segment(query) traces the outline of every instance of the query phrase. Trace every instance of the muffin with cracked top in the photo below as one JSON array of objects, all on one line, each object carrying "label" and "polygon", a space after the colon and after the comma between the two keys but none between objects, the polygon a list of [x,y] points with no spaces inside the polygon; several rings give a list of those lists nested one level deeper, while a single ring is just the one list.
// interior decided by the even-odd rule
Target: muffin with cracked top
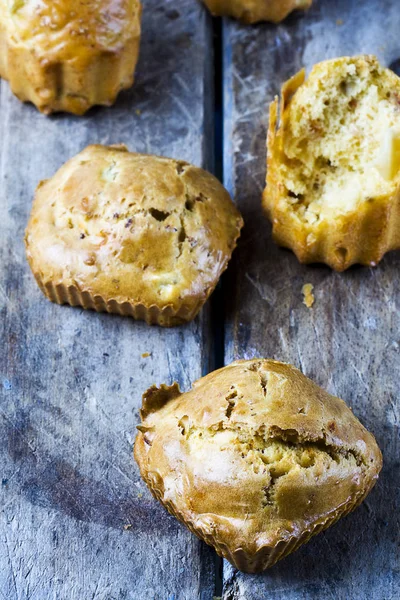
[{"label": "muffin with cracked top", "polygon": [[176,325],[193,319],[214,289],[234,250],[243,222],[228,193],[218,180],[207,172],[183,161],[128,152],[125,146],[109,147],[94,145],[87,148],[69,161],[50,179],[39,184],[25,237],[28,260],[39,285],[48,298],[57,303],[67,303],[97,310],[117,313],[165,326]]},{"label": "muffin with cracked top", "polygon": [[135,444],[135,456],[143,478],[156,498],[174,515],[236,567],[246,572],[257,572],[269,567],[359,505],[375,484],[382,465],[382,457],[374,438],[361,424],[342,400],[325,392],[292,366],[271,360],[255,359],[236,362],[197,381],[189,392],[182,394],[178,385],[153,387],[144,394],[139,431]]}]

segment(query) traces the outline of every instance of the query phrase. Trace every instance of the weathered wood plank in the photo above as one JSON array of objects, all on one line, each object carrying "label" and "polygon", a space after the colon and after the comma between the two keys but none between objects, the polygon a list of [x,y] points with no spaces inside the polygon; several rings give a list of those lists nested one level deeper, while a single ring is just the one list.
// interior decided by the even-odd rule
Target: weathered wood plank
[{"label": "weathered wood plank", "polygon": [[131,451],[142,393],[151,383],[178,380],[185,389],[209,367],[209,321],[207,308],[193,325],[167,331],[119,317],[53,305],[44,298],[34,282],[25,259],[23,236],[35,187],[40,179],[51,176],[64,161],[90,143],[125,143],[132,149],[187,159],[200,165],[205,163],[210,146],[205,109],[210,97],[210,21],[203,7],[192,0],[150,1],[145,3],[141,56],[135,88],[121,95],[115,108],[94,110],[83,120],[62,115],[47,119],[30,106],[23,106],[11,95],[6,82],[1,82],[0,105],[0,259],[1,279],[0,296],[2,352],[0,358],[1,517],[0,524],[0,597],[9,600],[70,600],[153,599],[162,600],[211,599],[214,585],[213,553],[173,519],[151,497],[141,481]]},{"label": "weathered wood plank", "polygon": [[[333,598],[337,600],[368,598],[390,600],[398,597],[400,586],[399,552],[400,530],[398,507],[400,482],[399,475],[400,371],[399,367],[400,295],[398,281],[400,255],[395,253],[386,257],[377,269],[355,268],[343,274],[335,274],[326,268],[301,266],[290,252],[277,248],[271,239],[270,226],[261,216],[260,197],[264,183],[267,104],[279,90],[280,84],[300,68],[330,57],[363,52],[374,53],[388,66],[399,58],[400,11],[397,0],[341,0],[326,2],[316,0],[314,7],[307,15],[294,17],[278,27],[264,25],[247,29],[229,21],[225,26],[225,181],[233,193],[244,215],[246,226],[236,259],[236,274],[224,290],[228,298],[226,362],[241,357],[267,356],[294,363],[323,387],[347,400],[365,425],[375,433],[384,455],[384,468],[378,486],[360,509],[262,576],[244,576],[226,565],[224,600],[237,600]],[[301,286],[307,282],[314,284],[316,303],[311,311],[302,304]]]}]

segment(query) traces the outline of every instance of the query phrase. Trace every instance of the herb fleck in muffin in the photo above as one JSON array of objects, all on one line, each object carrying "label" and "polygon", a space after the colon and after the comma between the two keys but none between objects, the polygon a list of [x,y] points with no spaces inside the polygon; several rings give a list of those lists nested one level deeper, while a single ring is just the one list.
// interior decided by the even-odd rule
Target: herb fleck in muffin
[{"label": "herb fleck in muffin", "polygon": [[360,423],[343,401],[328,394],[290,365],[268,360],[259,359],[236,362],[197,381],[190,392],[181,394],[178,385],[153,387],[144,394],[141,415],[142,419],[135,445],[135,457],[143,477],[155,497],[174,515],[236,567],[246,572],[257,572],[269,567],[352,510],[363,500],[375,484],[382,465],[382,457],[374,438]]},{"label": "herb fleck in muffin", "polygon": [[69,161],[50,179],[41,183],[38,187],[26,233],[27,258],[40,287],[51,301],[122,314],[166,326],[176,325],[194,318],[215,287],[231,256],[243,222],[228,193],[215,177],[203,170],[182,161],[148,155],[129,153],[125,147],[107,147],[98,145],[88,147]]},{"label": "herb fleck in muffin", "polygon": [[32,102],[42,112],[47,114],[57,111],[65,111],[80,115],[96,104],[110,105],[114,102],[119,91],[131,87],[139,50],[141,7],[140,0],[60,0],[56,2],[48,0],[16,0],[12,1],[0,0],[0,76],[9,80],[11,89],[20,100]]},{"label": "herb fleck in muffin", "polygon": [[277,98],[271,105],[268,139],[267,184],[263,197],[263,206],[273,225],[273,235],[278,244],[292,249],[301,262],[323,262],[340,272],[355,263],[375,266],[387,251],[400,248],[400,78],[380,65],[375,57],[369,56],[341,57],[314,66],[306,82],[303,70],[282,86],[280,121],[277,126]]}]

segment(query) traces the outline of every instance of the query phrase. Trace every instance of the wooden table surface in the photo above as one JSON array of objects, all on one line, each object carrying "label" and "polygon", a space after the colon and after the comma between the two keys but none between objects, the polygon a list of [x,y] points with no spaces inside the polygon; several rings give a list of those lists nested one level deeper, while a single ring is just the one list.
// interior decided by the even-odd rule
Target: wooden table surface
[{"label": "wooden table surface", "polygon": [[[306,15],[293,15],[283,24],[245,27],[228,20],[214,22],[196,0],[144,0],[142,49],[135,86],[110,109],[93,109],[84,119],[64,115],[48,118],[14,98],[3,80],[0,85],[0,375],[0,600],[210,600],[217,594],[225,600],[392,599],[400,598],[399,447],[400,401],[400,295],[398,281],[400,253],[389,254],[376,269],[354,268],[340,275],[324,267],[302,267],[291,253],[278,248],[272,243],[269,224],[261,217],[260,198],[265,176],[265,141],[268,103],[279,90],[280,83],[302,67],[330,57],[363,52],[373,53],[400,73],[400,6],[398,0],[317,0]],[[365,503],[354,513],[261,576],[244,575],[215,560],[215,553],[175,521],[150,497],[131,455],[142,392],[153,383],[178,381],[185,390],[199,376],[234,359],[264,356],[291,362],[326,389],[346,399],[362,422],[373,431],[384,454],[384,468],[378,484]],[[167,331],[123,318],[52,305],[39,292],[25,260],[23,237],[35,186],[88,143],[126,143],[130,149],[181,158],[218,172],[243,212],[246,226],[234,259],[218,290],[195,323]],[[316,303],[311,310],[302,305],[302,284],[313,283]],[[223,144],[215,107],[223,90]]]}]

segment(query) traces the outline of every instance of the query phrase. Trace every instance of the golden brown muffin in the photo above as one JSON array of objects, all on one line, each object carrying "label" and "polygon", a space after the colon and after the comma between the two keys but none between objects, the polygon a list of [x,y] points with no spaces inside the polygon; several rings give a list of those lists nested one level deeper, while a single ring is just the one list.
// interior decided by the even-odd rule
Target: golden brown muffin
[{"label": "golden brown muffin", "polygon": [[119,91],[131,87],[139,50],[141,7],[139,0],[60,0],[56,2],[49,0],[0,0],[0,76],[9,80],[11,89],[20,100],[32,102],[42,112],[47,114],[57,111],[65,111],[81,115],[94,105],[112,105]]},{"label": "golden brown muffin", "polygon": [[180,394],[179,385],[152,387],[144,394],[141,415],[142,421],[135,444],[135,456],[143,478],[156,498],[174,515],[238,569],[248,572],[257,572],[269,567],[352,510],[363,500],[375,484],[382,465],[382,457],[374,437],[363,427],[344,402],[321,389],[292,366],[271,360],[256,359],[236,362],[197,381],[190,392]]},{"label": "golden brown muffin", "polygon": [[262,21],[268,21],[278,23],[287,17],[293,10],[300,9],[308,9],[311,5],[313,0],[203,0],[211,12],[217,16],[230,16],[238,19],[245,23],[250,24]]},{"label": "golden brown muffin", "polygon": [[341,57],[314,66],[307,81],[303,70],[283,85],[282,91],[279,126],[277,127],[278,99],[271,104],[267,149],[267,184],[263,197],[263,206],[273,225],[273,235],[278,244],[292,249],[302,263],[324,262],[339,272],[356,263],[375,266],[389,250],[400,248],[400,79],[391,71],[382,67],[374,56]]},{"label": "golden brown muffin", "polygon": [[231,256],[243,222],[228,193],[215,177],[203,170],[181,161],[147,155],[129,153],[125,146],[113,147],[94,145],[87,148],[69,161],[50,179],[39,184],[26,234],[27,257],[40,288],[51,301],[122,314],[166,326],[176,325],[194,318],[215,287]]}]

